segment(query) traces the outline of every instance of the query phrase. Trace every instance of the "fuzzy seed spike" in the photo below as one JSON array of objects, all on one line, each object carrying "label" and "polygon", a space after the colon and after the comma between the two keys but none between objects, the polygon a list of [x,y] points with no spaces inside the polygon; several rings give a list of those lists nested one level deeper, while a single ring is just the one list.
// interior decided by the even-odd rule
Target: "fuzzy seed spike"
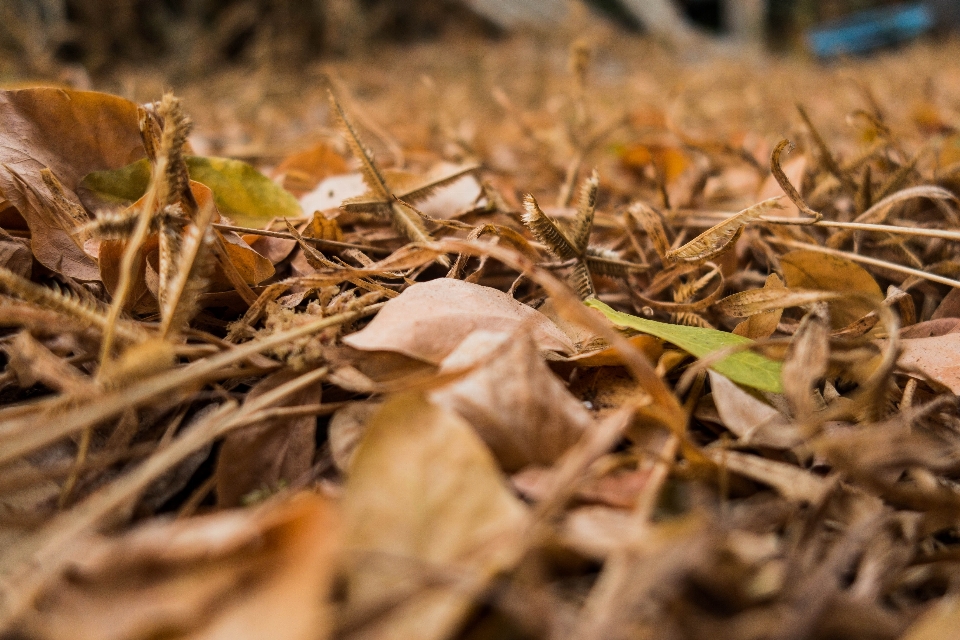
[{"label": "fuzzy seed spike", "polygon": [[184,152],[188,136],[193,126],[192,121],[183,111],[181,100],[169,92],[163,96],[158,109],[158,115],[163,119],[163,128],[160,140],[160,150],[158,155],[166,158],[165,169],[157,203],[160,208],[180,202],[190,217],[196,214],[197,204],[189,185],[189,177]]},{"label": "fuzzy seed spike", "polygon": [[[108,326],[109,322],[104,310],[94,299],[80,296],[71,291],[64,291],[58,288],[50,288],[41,286],[5,268],[0,266],[0,289],[24,301],[69,317],[81,323],[103,330]],[[117,335],[128,341],[136,341],[142,339],[144,335],[138,328],[125,323],[118,323],[115,328]]]},{"label": "fuzzy seed spike", "polygon": [[599,173],[594,169],[589,177],[584,181],[581,191],[577,211],[577,217],[571,235],[571,241],[578,254],[583,255],[587,248],[593,225],[599,185]]},{"label": "fuzzy seed spike", "polygon": [[209,284],[208,278],[213,265],[215,238],[212,226],[215,209],[211,202],[199,210],[195,220],[188,225],[182,236],[177,232],[179,243],[179,251],[174,263],[167,288],[161,288],[161,334],[164,339],[173,331],[179,331],[186,327],[197,311],[199,298]]},{"label": "fuzzy seed spike", "polygon": [[551,251],[561,259],[565,260],[579,257],[579,253],[571,242],[561,230],[540,208],[534,196],[526,194],[523,204],[525,211],[521,219],[524,224],[540,242],[547,245]]},{"label": "fuzzy seed spike", "polygon": [[580,260],[574,267],[570,277],[570,283],[582,301],[592,297],[595,297],[596,293],[591,274],[586,262]]},{"label": "fuzzy seed spike", "polygon": [[336,116],[337,122],[352,152],[361,163],[361,172],[368,187],[379,199],[386,200],[391,198],[392,194],[388,187],[384,178],[374,161],[372,153],[362,142],[348,118],[342,106],[333,93],[329,91],[329,98],[332,110]]}]

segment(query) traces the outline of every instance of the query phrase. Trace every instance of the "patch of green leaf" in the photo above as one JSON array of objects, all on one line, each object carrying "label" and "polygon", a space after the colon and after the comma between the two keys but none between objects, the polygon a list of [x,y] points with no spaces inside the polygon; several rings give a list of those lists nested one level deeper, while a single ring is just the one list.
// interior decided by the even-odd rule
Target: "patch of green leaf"
[{"label": "patch of green leaf", "polygon": [[[223,158],[191,156],[186,159],[190,178],[209,187],[213,191],[216,204],[221,213],[229,217],[238,225],[250,227],[262,227],[275,217],[300,217],[303,211],[295,197],[248,164],[241,161]],[[104,204],[127,205],[137,200],[145,193],[150,177],[150,164],[144,159],[119,169],[94,172],[84,177],[80,186],[99,202]]]},{"label": "patch of green leaf", "polygon": [[[652,335],[677,346],[699,359],[721,349],[752,342],[748,338],[717,330],[664,323],[650,320],[617,311],[595,299],[588,299],[585,304],[599,311],[616,325]],[[782,393],[781,363],[751,351],[743,351],[731,355],[715,363],[711,368],[734,382],[763,391]]]}]

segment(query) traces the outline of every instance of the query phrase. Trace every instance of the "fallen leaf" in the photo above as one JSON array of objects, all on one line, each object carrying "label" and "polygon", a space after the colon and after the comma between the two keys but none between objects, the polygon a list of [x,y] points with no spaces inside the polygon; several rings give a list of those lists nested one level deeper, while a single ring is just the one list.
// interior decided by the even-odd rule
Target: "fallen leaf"
[{"label": "fallen leaf", "polygon": [[366,193],[367,189],[362,173],[353,173],[328,177],[318,184],[314,189],[303,195],[300,199],[302,210],[306,212],[325,211],[338,208],[347,200],[361,196]]},{"label": "fallen leaf", "polygon": [[710,370],[709,375],[712,399],[723,425],[734,434],[745,444],[778,448],[789,448],[799,443],[800,435],[797,429],[776,409],[743,389],[726,377]]},{"label": "fallen leaf", "polygon": [[174,521],[156,521],[118,537],[78,544],[75,559],[42,593],[33,612],[17,626],[30,637],[111,640],[166,637],[186,640],[242,638],[270,638],[278,640],[312,640],[329,636],[331,615],[325,603],[332,585],[339,518],[332,504],[316,496],[303,494],[255,511],[228,511],[214,515]]},{"label": "fallen leaf", "polygon": [[[733,333],[753,340],[757,340],[769,337],[775,333],[784,309],[776,309],[753,315],[741,322],[734,328]],[[767,276],[763,289],[785,289],[783,283],[775,273]]]},{"label": "fallen leaf", "polygon": [[276,180],[287,190],[299,197],[315,188],[320,181],[329,176],[341,174],[347,172],[347,164],[343,157],[327,144],[321,142],[308,149],[294,153],[286,157],[273,171],[271,175]]},{"label": "fallen leaf", "polygon": [[[699,359],[721,349],[751,343],[749,339],[734,334],[712,329],[670,324],[653,321],[616,311],[598,300],[592,299],[586,301],[587,306],[596,309],[616,325],[629,328],[658,337],[677,346]],[[740,384],[761,390],[775,392],[782,391],[780,363],[759,354],[748,351],[739,351],[713,364],[711,368]]]},{"label": "fallen leaf", "polygon": [[28,241],[12,236],[0,227],[0,266],[5,268],[22,277],[29,278],[32,272],[33,256]]},{"label": "fallen leaf", "polygon": [[368,351],[387,351],[399,353],[437,365],[456,348],[462,340],[474,331],[482,329],[511,332],[526,324],[538,348],[568,354],[574,352],[573,346],[565,334],[542,314],[496,289],[449,278],[442,278],[412,285],[399,296],[387,302],[377,315],[363,330],[345,337],[342,342],[353,348]]},{"label": "fallen leaf", "polygon": [[[275,420],[269,420],[235,432],[225,438],[218,457],[215,471],[217,500],[219,505],[228,507],[241,505],[248,494],[255,491],[275,491],[296,481],[311,468],[315,449],[316,419],[313,415]],[[300,374],[290,370],[284,370],[267,377],[254,386],[246,396],[248,403],[281,385],[296,379]],[[320,383],[316,382],[287,397],[282,406],[293,407],[320,403]]]},{"label": "fallen leaf", "polygon": [[947,387],[956,395],[960,395],[960,333],[949,333],[941,336],[922,338],[911,338],[900,340],[902,351],[898,360],[898,366],[908,368],[916,368],[934,380]]},{"label": "fallen leaf", "polygon": [[[810,250],[797,250],[780,257],[786,286],[791,289],[804,289],[835,292],[846,295],[838,299],[828,302],[831,328],[838,329],[847,326],[878,308],[884,299],[883,293],[873,276],[857,264],[844,258]],[[855,297],[849,294],[858,294],[862,297]]]},{"label": "fallen leaf", "polygon": [[330,421],[328,429],[328,435],[332,458],[338,469],[344,472],[348,470],[357,447],[362,439],[369,421],[382,405],[382,401],[370,400],[351,403],[345,407],[335,412]]},{"label": "fallen leaf", "polygon": [[543,361],[531,336],[522,329],[517,334],[497,333],[482,330],[473,332],[441,363],[440,372],[460,370],[481,363],[480,367],[458,380],[430,393],[429,397],[433,403],[456,412],[470,423],[494,454],[503,469],[510,473],[531,464],[550,466],[577,441],[592,422],[590,414],[556,377]]},{"label": "fallen leaf", "polygon": [[[211,188],[218,210],[239,226],[262,228],[275,218],[298,218],[304,213],[295,197],[245,162],[224,158],[188,156],[186,160],[190,179]],[[147,188],[151,169],[148,161],[144,159],[117,170],[93,172],[85,176],[80,184],[81,193],[88,207],[111,205],[127,205],[143,196]]]},{"label": "fallen leaf", "polygon": [[484,590],[492,577],[518,560],[520,538],[527,522],[526,508],[509,491],[492,456],[467,423],[456,414],[430,404],[420,395],[401,395],[388,400],[372,418],[351,465],[343,501],[346,521],[344,541],[348,556],[345,579],[346,609],[355,613],[378,610],[387,602],[394,606],[361,629],[354,637],[436,640],[449,637],[474,605],[474,598]]},{"label": "fallen leaf", "polygon": [[3,132],[0,136],[0,192],[17,210],[27,223],[31,233],[30,242],[35,258],[47,268],[80,280],[92,281],[100,278],[96,260],[78,246],[70,230],[50,217],[56,208],[53,197],[41,177],[41,171],[47,167],[62,185],[68,201],[80,205],[75,192],[83,176],[93,171],[116,169],[144,156],[138,125],[137,105],[122,98],[101,93],[48,88],[0,91],[0,120],[3,124]]}]

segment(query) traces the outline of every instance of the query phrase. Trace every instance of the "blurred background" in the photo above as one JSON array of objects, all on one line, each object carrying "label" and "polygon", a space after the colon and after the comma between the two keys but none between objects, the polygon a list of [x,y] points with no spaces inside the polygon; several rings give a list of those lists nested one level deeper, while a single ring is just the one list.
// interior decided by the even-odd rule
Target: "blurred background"
[{"label": "blurred background", "polygon": [[8,79],[14,75],[49,75],[71,64],[96,75],[124,63],[162,63],[199,75],[218,64],[264,62],[295,68],[305,61],[353,54],[393,42],[413,42],[466,35],[497,39],[518,31],[548,33],[582,11],[618,26],[625,33],[647,33],[679,49],[716,41],[727,47],[762,47],[779,52],[797,52],[824,57],[846,53],[864,53],[931,33],[946,32],[958,23],[960,3],[953,0],[928,0],[924,2],[894,2],[887,0],[549,0],[531,2],[520,0],[3,0],[0,4],[0,72]]}]

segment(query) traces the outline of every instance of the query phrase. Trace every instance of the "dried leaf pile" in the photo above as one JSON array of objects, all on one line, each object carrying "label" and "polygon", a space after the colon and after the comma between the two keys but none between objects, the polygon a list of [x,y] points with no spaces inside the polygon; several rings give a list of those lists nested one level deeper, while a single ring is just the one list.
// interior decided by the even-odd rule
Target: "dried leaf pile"
[{"label": "dried leaf pile", "polygon": [[[570,47],[568,71],[551,65],[558,49],[533,49],[509,79],[479,72],[457,82],[440,60],[431,75],[385,78],[350,66],[323,70],[323,91],[304,100],[324,123],[315,145],[285,154],[256,142],[240,153],[224,123],[194,132],[187,102],[170,94],[143,104],[106,94],[46,87],[0,91],[0,624],[5,638],[145,639],[150,638],[491,638],[928,639],[954,637],[960,614],[960,169],[956,68],[945,66],[942,85],[892,107],[873,89],[868,62],[847,107],[775,102],[773,94],[793,80],[809,86],[834,72],[779,62],[756,93],[692,80],[669,103],[636,102],[605,87],[659,85],[655,76],[617,70],[599,35]],[[944,45],[886,62],[893,74],[952,50]],[[521,39],[502,45],[505,52],[533,46]],[[212,99],[196,115],[209,123]]]}]

